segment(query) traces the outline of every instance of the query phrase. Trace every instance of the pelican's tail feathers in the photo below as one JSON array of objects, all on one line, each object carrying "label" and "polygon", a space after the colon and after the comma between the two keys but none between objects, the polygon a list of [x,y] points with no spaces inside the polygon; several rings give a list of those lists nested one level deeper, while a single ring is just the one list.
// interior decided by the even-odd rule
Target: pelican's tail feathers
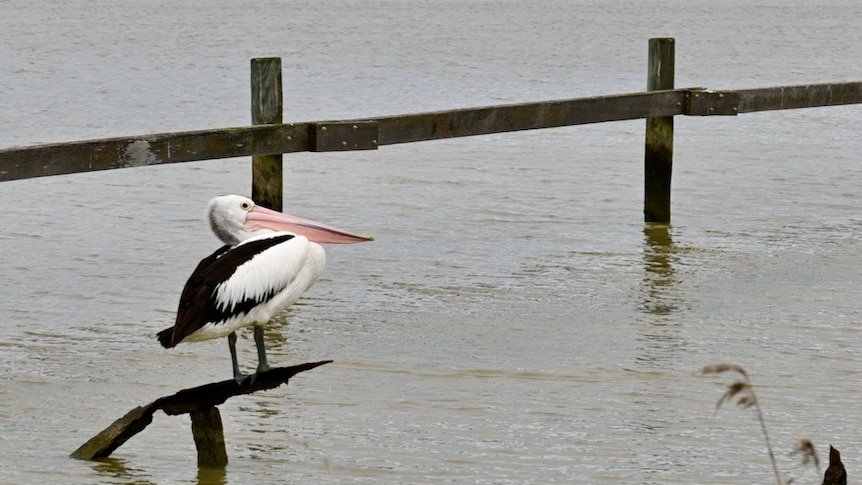
[{"label": "pelican's tail feathers", "polygon": [[174,342],[174,326],[158,332],[157,337],[159,341],[164,348],[171,348],[176,346],[176,342]]}]

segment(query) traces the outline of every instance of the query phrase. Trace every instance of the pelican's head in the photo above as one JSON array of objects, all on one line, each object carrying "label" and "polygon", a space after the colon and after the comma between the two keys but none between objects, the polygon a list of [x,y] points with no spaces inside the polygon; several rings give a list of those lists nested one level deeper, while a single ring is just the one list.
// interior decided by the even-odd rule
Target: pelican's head
[{"label": "pelican's head", "polygon": [[237,195],[228,195],[214,198],[209,203],[208,217],[213,232],[225,243],[232,246],[254,236],[271,232],[288,232],[306,237],[311,241],[320,243],[349,244],[373,240],[373,238],[353,234],[316,222],[285,214],[256,205],[251,199]]}]

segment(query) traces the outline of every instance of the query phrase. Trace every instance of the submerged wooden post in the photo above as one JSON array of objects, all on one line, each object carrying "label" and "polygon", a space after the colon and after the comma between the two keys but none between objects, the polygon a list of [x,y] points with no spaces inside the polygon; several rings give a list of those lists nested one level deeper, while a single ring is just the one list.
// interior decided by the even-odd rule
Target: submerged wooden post
[{"label": "submerged wooden post", "polygon": [[[670,201],[673,152],[673,125],[674,119],[671,117],[647,118],[646,123],[645,150],[645,177],[644,218],[645,222],[669,224],[671,215]],[[673,38],[654,38],[649,40],[648,80],[647,91],[674,89],[674,60],[675,54]]]},{"label": "submerged wooden post", "polygon": [[[283,120],[283,102],[281,58],[257,58],[251,60],[251,108],[253,125],[270,124],[281,124]],[[278,211],[282,210],[283,175],[282,164],[283,154],[274,154],[272,155],[256,155],[252,157],[252,199],[258,204]]]},{"label": "submerged wooden post", "polygon": [[218,407],[211,406],[203,409],[190,412],[192,432],[198,453],[198,467],[225,467],[228,462],[222,422]]}]

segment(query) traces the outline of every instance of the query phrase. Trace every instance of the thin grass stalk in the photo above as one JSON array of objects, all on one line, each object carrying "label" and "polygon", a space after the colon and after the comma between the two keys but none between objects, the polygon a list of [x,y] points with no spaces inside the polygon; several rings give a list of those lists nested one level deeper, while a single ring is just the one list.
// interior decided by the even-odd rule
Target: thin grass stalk
[{"label": "thin grass stalk", "polygon": [[752,386],[746,374],[745,378],[749,386],[749,390],[753,398],[759,420],[766,444],[769,456],[778,485],[785,485],[781,477],[767,430],[767,428],[759,402],[755,394]]},{"label": "thin grass stalk", "polygon": [[745,382],[738,381],[730,385],[725,393],[719,400],[716,407],[716,412],[722,404],[731,400],[738,395],[743,394],[737,401],[738,406],[745,408],[754,406],[759,420],[766,444],[773,471],[778,485],[784,485],[777,464],[771,444],[762,410],[752,384],[745,370],[740,366],[733,364],[718,364],[705,367],[701,372],[705,374],[721,373],[729,371],[738,373],[743,376]]}]

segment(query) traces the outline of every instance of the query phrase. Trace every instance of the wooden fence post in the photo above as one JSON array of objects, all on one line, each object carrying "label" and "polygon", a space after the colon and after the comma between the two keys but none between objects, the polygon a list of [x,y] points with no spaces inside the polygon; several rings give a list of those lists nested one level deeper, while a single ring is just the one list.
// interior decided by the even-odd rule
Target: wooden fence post
[{"label": "wooden fence post", "polygon": [[[645,177],[644,218],[645,222],[669,224],[671,215],[670,201],[673,152],[673,116],[657,118],[647,118],[646,123],[645,150]],[[649,40],[648,81],[647,91],[674,89],[674,60],[675,54],[673,38],[654,38]]]},{"label": "wooden fence post", "polygon": [[[283,99],[281,58],[256,58],[251,60],[251,108],[253,125],[270,124],[281,124],[283,120]],[[252,199],[258,204],[278,211],[282,211],[283,175],[282,162],[283,154],[257,155],[252,157]]]}]

